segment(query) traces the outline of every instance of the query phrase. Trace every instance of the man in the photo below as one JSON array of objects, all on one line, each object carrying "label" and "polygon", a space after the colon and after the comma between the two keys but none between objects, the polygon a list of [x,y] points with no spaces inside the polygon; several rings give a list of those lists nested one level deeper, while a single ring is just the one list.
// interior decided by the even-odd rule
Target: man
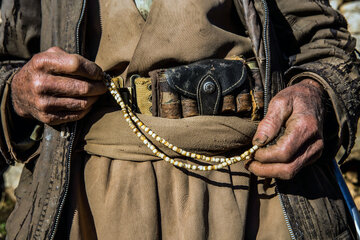
[{"label": "man", "polygon": [[[331,171],[329,161],[342,142],[349,152],[353,144],[359,109],[359,83],[353,55],[354,41],[346,30],[346,21],[324,1],[161,1],[153,1],[151,11],[139,1],[41,1],[2,1],[1,49],[3,93],[2,106],[2,153],[10,164],[13,160],[27,162],[17,192],[18,204],[8,222],[9,239],[37,238],[106,239],[150,238],[211,239],[268,238],[349,239],[351,226],[342,200]],[[153,71],[158,74],[178,71],[180,65],[190,69],[206,59],[235,59],[239,56],[247,62],[255,59],[255,69],[259,68],[264,96],[266,117],[257,126],[246,117],[228,116],[200,116],[188,118],[170,119],[139,115],[140,120],[171,143],[188,151],[223,157],[230,157],[243,152],[251,143],[260,147],[253,160],[208,173],[176,168],[152,154],[129,129],[117,107],[105,93],[104,72],[124,78],[126,86],[130,86],[130,77],[138,75],[146,79]],[[160,147],[161,151],[177,161],[185,159]],[[213,85],[203,90],[213,94]],[[273,143],[284,126],[284,133]]]}]

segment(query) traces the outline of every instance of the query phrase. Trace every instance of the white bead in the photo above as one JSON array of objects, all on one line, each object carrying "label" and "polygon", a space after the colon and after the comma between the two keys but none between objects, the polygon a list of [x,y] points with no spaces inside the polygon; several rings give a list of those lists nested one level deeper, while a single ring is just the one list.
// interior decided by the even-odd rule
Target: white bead
[{"label": "white bead", "polygon": [[259,149],[260,148],[256,145],[255,145],[252,147],[255,151]]},{"label": "white bead", "polygon": [[184,163],[181,162],[177,165],[180,167],[184,167]]},{"label": "white bead", "polygon": [[187,152],[186,155],[188,157],[190,157],[190,152]]},{"label": "white bead", "polygon": [[192,170],[196,170],[197,168],[196,164],[195,166],[194,164],[192,167]]},{"label": "white bead", "polygon": [[212,166],[208,166],[208,168],[207,166],[208,170],[212,170]]},{"label": "white bead", "polygon": [[156,134],[154,132],[151,136],[154,138],[156,138]]},{"label": "white bead", "polygon": [[155,140],[158,141],[162,140],[161,139],[158,135]]},{"label": "white bead", "polygon": [[173,164],[174,162],[174,160],[172,159],[170,159],[170,163]]},{"label": "white bead", "polygon": [[253,148],[252,147],[249,151],[251,154],[255,152]]},{"label": "white bead", "polygon": [[169,157],[165,157],[165,161],[169,162],[170,160],[170,158]]},{"label": "white bead", "polygon": [[195,152],[194,154],[193,152],[190,157],[193,158],[197,157],[196,156]]}]

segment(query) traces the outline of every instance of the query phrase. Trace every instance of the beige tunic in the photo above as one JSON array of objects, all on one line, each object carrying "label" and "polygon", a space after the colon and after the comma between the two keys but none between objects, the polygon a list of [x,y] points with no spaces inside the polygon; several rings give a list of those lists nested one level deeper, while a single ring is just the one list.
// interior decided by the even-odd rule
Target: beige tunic
[{"label": "beige tunic", "polygon": [[[118,107],[111,100],[104,97],[90,114],[84,128],[84,152],[77,150],[76,155],[79,160],[73,163],[71,197],[71,205],[74,211],[70,233],[70,239],[242,239],[289,239],[289,234],[275,189],[274,180],[257,178],[246,170],[242,162],[220,171],[206,172],[189,171],[176,168],[154,156],[131,131],[122,117]],[[251,46],[248,38],[241,36],[241,24],[235,17],[235,11],[231,0],[154,0],[146,23],[132,0],[113,1],[100,1],[103,29],[96,62],[106,71],[126,77],[134,73],[145,75],[153,69],[187,63],[206,58],[223,58],[236,55],[251,57]],[[153,130],[173,144],[189,151],[216,156],[233,156],[240,153],[250,146],[252,137],[256,129],[256,124],[248,120],[235,117],[203,116],[173,120],[140,115],[141,119]],[[183,159],[160,145],[159,148],[176,159]]]}]

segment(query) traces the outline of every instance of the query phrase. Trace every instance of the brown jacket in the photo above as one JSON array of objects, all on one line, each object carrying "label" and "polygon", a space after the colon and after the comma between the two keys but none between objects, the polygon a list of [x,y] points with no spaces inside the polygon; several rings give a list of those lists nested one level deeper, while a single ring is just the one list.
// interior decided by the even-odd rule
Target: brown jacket
[{"label": "brown jacket", "polygon": [[[312,77],[322,83],[330,96],[336,115],[339,132],[330,130],[328,136],[328,149],[336,149],[341,142],[349,152],[354,141],[360,105],[359,93],[360,85],[353,55],[354,41],[346,30],[346,22],[340,14],[329,7],[327,1],[291,1],[287,0],[267,1],[234,0],[239,16],[252,43],[253,51],[260,67],[264,85],[268,90],[266,102],[286,85],[305,77]],[[10,239],[45,238],[52,238],[55,234],[68,191],[70,167],[73,147],[76,142],[77,122],[55,127],[45,126],[43,132],[41,141],[36,141],[23,151],[16,151],[20,148],[14,144],[19,137],[8,129],[4,119],[2,129],[3,133],[0,140],[1,152],[9,164],[16,160],[26,162],[20,185],[16,192],[18,199],[17,206],[8,222],[8,235]],[[3,0],[2,5],[2,23],[0,27],[0,57],[1,61],[0,76],[0,84],[4,88],[16,69],[26,62],[33,54],[47,49],[52,46],[60,46],[68,52],[83,54],[86,17],[86,1],[47,1],[23,0],[17,1]],[[278,181],[278,187],[288,221],[294,235],[297,239],[331,239],[335,238],[344,239],[350,238],[348,222],[342,200],[332,174],[328,160],[334,154],[334,150],[326,152],[321,160],[301,172],[291,181]],[[25,128],[21,133],[31,133],[28,129],[33,127],[31,122],[30,126],[20,125]],[[2,119],[5,118],[6,109],[2,109]],[[40,154],[34,154],[34,149],[40,149]]]}]

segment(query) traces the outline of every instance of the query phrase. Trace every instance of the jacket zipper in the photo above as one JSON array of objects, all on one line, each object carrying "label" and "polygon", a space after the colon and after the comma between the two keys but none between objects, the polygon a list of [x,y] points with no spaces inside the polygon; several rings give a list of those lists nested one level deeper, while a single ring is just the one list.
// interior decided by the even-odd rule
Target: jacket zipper
[{"label": "jacket zipper", "polygon": [[295,237],[295,236],[294,232],[289,221],[289,220],[284,204],[281,196],[279,191],[278,190],[278,185],[276,179],[275,181],[275,189],[277,194],[279,198],[280,203],[285,220],[288,230],[290,234],[290,238],[293,240],[297,239]]},{"label": "jacket zipper", "polygon": [[[271,56],[270,42],[269,35],[269,11],[268,6],[266,0],[262,0],[263,8],[264,8],[265,16],[263,27],[264,44],[265,56],[266,60],[265,65],[265,74],[264,95],[264,116],[265,116],[268,110],[268,106],[270,99],[269,92],[270,88],[269,84],[270,80]],[[276,187],[276,192],[279,198],[282,210],[288,230],[290,234],[291,239],[295,240],[296,239],[292,228],[290,224],[288,216],[282,199],[280,194],[278,190],[278,186],[277,181],[275,181]]]},{"label": "jacket zipper", "polygon": [[85,0],[83,0],[81,12],[76,28],[76,52],[77,54],[81,54],[80,49],[80,37],[79,35],[81,24],[83,20],[85,13],[86,9],[86,5],[87,1]]},{"label": "jacket zipper", "polygon": [[[70,142],[68,148],[68,153],[66,159],[66,178],[65,185],[64,194],[61,200],[60,201],[59,207],[55,215],[55,222],[53,227],[51,231],[50,240],[53,240],[60,220],[61,213],[62,211],[68,194],[70,181],[71,160],[74,141],[77,127],[77,122],[73,123],[73,127],[70,131],[71,131],[70,136]],[[76,26],[76,53],[80,55],[80,38],[79,33],[81,24],[83,20],[86,8],[86,0],[83,0],[81,12],[78,22]]]},{"label": "jacket zipper", "polygon": [[266,0],[262,0],[265,16],[264,17],[263,32],[264,40],[265,60],[265,74],[264,95],[264,116],[265,116],[268,110],[268,105],[270,100],[269,91],[270,74],[271,62],[271,56],[269,40],[269,13],[268,6]]},{"label": "jacket zipper", "polygon": [[70,168],[71,163],[70,159],[71,159],[73,145],[75,137],[76,127],[77,129],[77,124],[75,121],[73,131],[71,131],[70,136],[70,143],[68,149],[68,155],[67,155],[65,167],[66,171],[66,178],[65,185],[64,194],[60,201],[59,207],[55,215],[55,220],[54,225],[52,229],[51,234],[49,239],[52,240],[54,239],[56,231],[57,230],[60,219],[61,213],[65,203],[66,198],[68,194],[69,189],[70,177]]},{"label": "jacket zipper", "polygon": [[99,12],[99,22],[101,32],[103,29],[103,25],[101,11],[101,5],[100,0],[98,0]]}]

